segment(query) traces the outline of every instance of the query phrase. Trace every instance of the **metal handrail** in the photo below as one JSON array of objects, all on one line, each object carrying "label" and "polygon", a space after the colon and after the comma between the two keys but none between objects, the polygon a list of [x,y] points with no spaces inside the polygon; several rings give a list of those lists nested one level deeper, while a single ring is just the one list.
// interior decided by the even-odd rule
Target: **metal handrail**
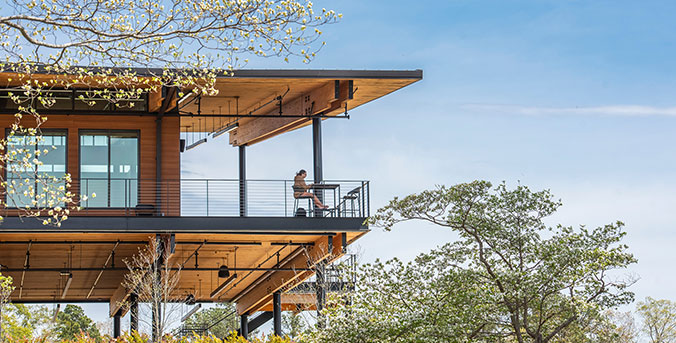
[{"label": "metal handrail", "polygon": [[[83,209],[73,215],[172,216],[211,216],[240,217],[240,181],[236,179],[209,179],[205,178],[181,179],[168,179],[158,182],[154,179],[108,178],[82,178],[71,180],[69,191],[77,195],[74,203]],[[292,217],[303,212],[308,216],[341,218],[352,217],[366,217],[370,211],[370,201],[369,182],[361,180],[325,180],[322,189],[315,193],[330,209],[323,211],[315,208],[313,199],[296,199],[292,190],[293,180],[285,180],[247,179],[245,183],[246,195],[244,199],[248,217]],[[297,211],[301,207],[305,211]]]}]

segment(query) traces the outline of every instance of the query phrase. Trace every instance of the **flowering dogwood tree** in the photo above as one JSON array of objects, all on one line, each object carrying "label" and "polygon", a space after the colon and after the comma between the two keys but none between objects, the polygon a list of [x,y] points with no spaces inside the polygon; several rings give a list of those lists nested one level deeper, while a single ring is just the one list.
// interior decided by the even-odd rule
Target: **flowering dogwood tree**
[{"label": "flowering dogwood tree", "polygon": [[249,56],[274,56],[287,60],[294,57],[310,62],[325,43],[319,41],[322,25],[337,21],[341,16],[332,10],[316,10],[312,2],[305,0],[7,0],[0,8],[0,74],[5,76],[6,87],[11,89],[7,96],[16,106],[15,120],[4,139],[0,139],[0,163],[15,176],[10,180],[1,173],[0,187],[6,196],[0,203],[4,207],[20,207],[20,215],[44,218],[44,223],[58,225],[77,207],[79,194],[70,193],[71,179],[68,174],[58,176],[39,173],[42,160],[53,148],[44,143],[40,128],[48,118],[39,111],[53,107],[57,98],[55,90],[74,89],[82,90],[79,100],[93,107],[95,100],[106,101],[117,108],[134,107],[134,100],[149,92],[156,92],[163,87],[178,87],[180,91],[189,90],[195,94],[216,94],[215,78],[247,63]]}]

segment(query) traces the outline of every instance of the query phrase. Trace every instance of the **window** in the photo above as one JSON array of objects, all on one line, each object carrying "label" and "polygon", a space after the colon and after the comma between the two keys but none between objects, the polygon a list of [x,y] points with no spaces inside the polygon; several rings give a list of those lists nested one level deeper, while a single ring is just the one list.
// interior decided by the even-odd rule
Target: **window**
[{"label": "window", "polygon": [[[55,201],[64,194],[66,183],[64,179],[66,171],[66,131],[60,130],[42,130],[40,141],[37,136],[23,135],[15,135],[7,138],[8,151],[16,151],[16,156],[7,162],[7,181],[9,185],[7,192],[15,192],[6,199],[9,207],[52,207],[60,204]],[[30,163],[26,164],[22,163],[23,159],[27,156],[29,161],[35,157],[38,150],[40,152],[38,158],[41,164]],[[54,182],[51,178],[57,178]],[[64,187],[61,191],[58,187]]]},{"label": "window", "polygon": [[[88,200],[81,204],[85,207],[133,207],[137,205],[139,168],[138,143],[138,132],[124,131],[96,131],[82,130],[80,134],[80,186],[82,195],[87,195]],[[91,196],[95,193],[95,197]]]},{"label": "window", "polygon": [[[31,100],[26,96],[21,88],[0,88],[0,111],[13,111],[18,110],[19,106],[27,106],[32,101],[34,107],[43,112],[58,111],[71,113],[74,112],[92,112],[109,113],[122,111],[125,112],[144,112],[148,110],[148,93],[144,93],[134,97],[120,91],[105,89],[82,90],[64,89],[51,89],[42,91],[40,95],[49,101],[49,106],[46,106],[41,102],[35,99]],[[11,97],[18,96],[18,103]],[[116,99],[116,101],[110,101]]]}]

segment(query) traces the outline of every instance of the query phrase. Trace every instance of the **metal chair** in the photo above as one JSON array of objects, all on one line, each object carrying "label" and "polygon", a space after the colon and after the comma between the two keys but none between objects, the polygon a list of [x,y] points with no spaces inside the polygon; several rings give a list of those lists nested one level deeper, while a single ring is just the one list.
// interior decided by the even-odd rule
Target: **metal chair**
[{"label": "metal chair", "polygon": [[[307,216],[307,213],[314,213],[314,200],[313,202],[314,195],[302,195],[296,196],[295,193],[300,192],[305,192],[305,189],[299,188],[292,186],[294,197],[294,207],[293,212],[295,217],[303,217]],[[305,214],[300,214],[303,212],[299,212],[299,207],[300,201],[306,199],[307,199],[308,203],[307,211],[304,210]]]},{"label": "metal chair", "polygon": [[347,202],[350,201],[350,210],[349,212],[353,218],[356,212],[358,212],[361,218],[361,205],[355,210],[355,201],[359,199],[359,194],[361,190],[361,186],[360,186],[350,191],[344,196],[342,198],[342,202],[341,204],[343,209],[342,211],[346,217],[348,212],[347,209]]}]

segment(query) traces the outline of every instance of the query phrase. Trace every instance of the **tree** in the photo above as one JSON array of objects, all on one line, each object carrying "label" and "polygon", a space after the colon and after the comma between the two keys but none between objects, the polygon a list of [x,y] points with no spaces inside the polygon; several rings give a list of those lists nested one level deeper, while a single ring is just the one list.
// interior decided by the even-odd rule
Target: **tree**
[{"label": "tree", "polygon": [[82,335],[85,335],[98,341],[100,340],[101,336],[94,322],[89,317],[85,315],[84,311],[80,306],[68,304],[63,310],[57,314],[55,324],[55,331],[56,335],[59,340],[73,340]]},{"label": "tree", "polygon": [[475,279],[475,273],[460,268],[457,261],[463,259],[462,251],[452,251],[449,244],[441,249],[421,254],[408,264],[396,259],[359,266],[354,292],[334,293],[329,299],[324,313],[329,321],[325,329],[319,329],[301,336],[301,341],[346,343],[353,342],[500,342],[501,336],[487,334],[501,318],[492,309],[487,302],[491,297],[489,285]]},{"label": "tree", "polygon": [[202,310],[193,315],[185,321],[184,326],[187,328],[195,329],[196,333],[201,333],[210,334],[220,338],[228,337],[232,331],[236,331],[238,327],[237,318],[233,304],[227,303],[218,303],[217,306]]},{"label": "tree", "polygon": [[658,300],[648,297],[637,304],[637,312],[643,321],[643,330],[648,336],[651,343],[667,343],[676,342],[676,303],[672,301],[663,299]]},{"label": "tree", "polygon": [[126,289],[135,292],[138,298],[138,302],[151,304],[151,319],[148,323],[152,327],[154,343],[160,341],[172,323],[179,319],[178,315],[180,308],[180,303],[185,299],[175,293],[180,279],[180,265],[174,265],[169,262],[170,252],[168,248],[167,236],[158,236],[150,239],[147,246],[139,249],[138,253],[131,258],[125,260],[128,270],[123,279],[122,284]]},{"label": "tree", "polygon": [[633,316],[631,312],[620,312],[609,310],[602,313],[591,311],[562,331],[553,341],[557,343],[579,343],[583,342],[592,343],[635,343],[639,340]]},{"label": "tree", "polygon": [[8,304],[2,314],[2,318],[3,332],[14,341],[27,340],[36,338],[45,339],[51,338],[52,333],[49,327],[52,323],[48,308],[42,305]]},{"label": "tree", "polygon": [[[87,91],[76,100],[94,107],[101,100],[117,108],[129,108],[145,94],[163,89],[178,89],[178,98],[187,89],[194,99],[201,94],[216,95],[215,80],[217,75],[227,74],[249,60],[240,61],[240,56],[274,56],[286,59],[295,55],[309,63],[324,43],[318,44],[322,25],[337,21],[340,15],[331,10],[314,11],[312,2],[291,0],[223,0],[219,1],[185,0],[150,1],[146,0],[10,0],[4,2],[0,17],[0,50],[5,53],[0,60],[0,72],[13,75],[7,79],[10,100],[16,105],[15,121],[5,138],[0,139],[0,147],[13,146],[13,149],[1,149],[0,163],[9,169],[10,173],[0,173],[1,204],[21,208],[21,215],[42,218],[44,224],[60,225],[72,211],[80,209],[80,195],[72,192],[70,174],[52,175],[39,172],[41,161],[51,148],[34,148],[44,142],[39,128],[48,120],[40,112],[57,104],[58,90],[78,89]],[[40,75],[49,74],[54,76],[46,79]]]},{"label": "tree", "polygon": [[14,288],[12,285],[13,279],[8,276],[3,276],[0,272],[0,339],[4,338],[3,325],[3,318],[5,306],[9,301],[11,293],[13,292]]},{"label": "tree", "polygon": [[295,340],[301,336],[309,327],[301,313],[287,313],[282,313],[282,330],[285,336],[289,337],[290,339]]},{"label": "tree", "polygon": [[[450,187],[440,186],[435,189],[395,199],[379,210],[369,222],[389,230],[397,223],[410,220],[423,220],[454,231],[459,235],[458,241],[449,243],[433,254],[453,268],[441,269],[451,277],[449,283],[443,287],[459,285],[455,280],[462,279],[462,286],[452,290],[465,298],[469,289],[473,300],[482,305],[482,316],[472,316],[472,326],[480,330],[479,335],[486,337],[509,337],[517,342],[550,343],[565,330],[592,311],[599,311],[631,302],[634,296],[627,288],[633,283],[632,279],[617,278],[610,275],[613,271],[624,269],[637,261],[621,241],[624,236],[623,223],[617,222],[593,229],[562,226],[548,227],[545,222],[561,205],[548,190],[534,192],[522,184],[509,190],[504,183],[494,188],[485,180]],[[456,295],[449,292],[448,297],[452,302]],[[451,317],[453,312],[441,312]],[[401,284],[392,279],[395,285]]]}]

